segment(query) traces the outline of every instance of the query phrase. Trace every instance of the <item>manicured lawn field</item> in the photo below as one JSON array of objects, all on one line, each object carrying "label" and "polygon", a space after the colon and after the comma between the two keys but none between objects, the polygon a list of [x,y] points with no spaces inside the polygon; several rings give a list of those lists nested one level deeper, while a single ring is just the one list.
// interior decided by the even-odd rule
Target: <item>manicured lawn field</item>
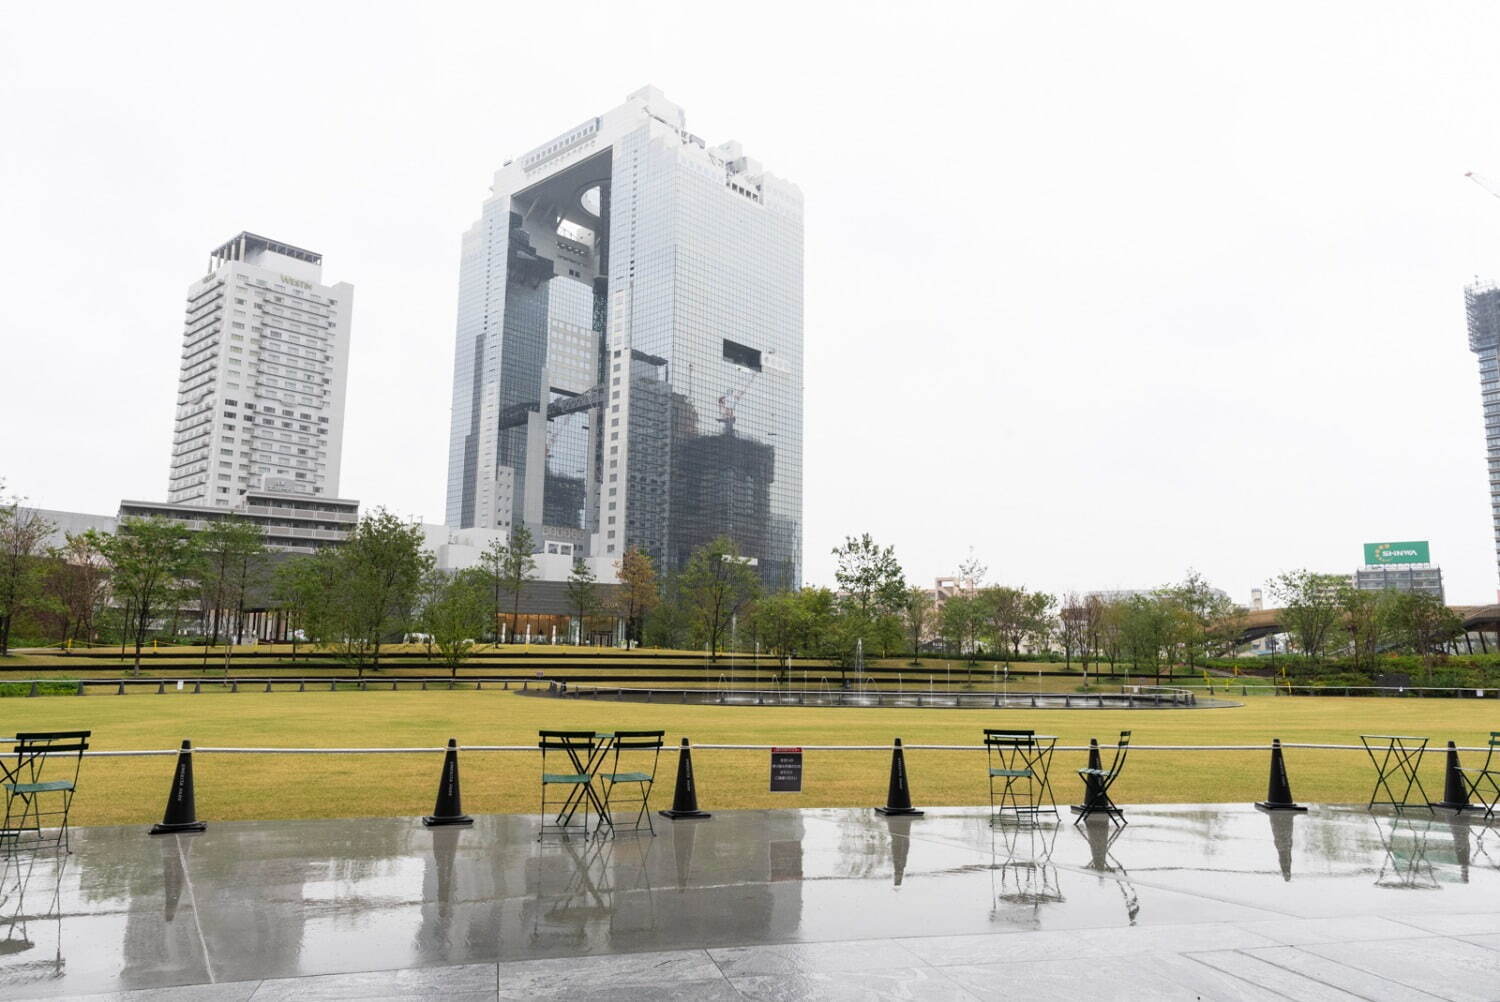
[{"label": "manicured lawn field", "polygon": [[[1435,749],[1451,737],[1461,745],[1482,745],[1500,724],[1500,703],[1486,700],[1294,698],[1250,695],[1242,707],[1225,709],[1016,711],[688,706],[557,700],[486,691],[257,692],[8,699],[0,703],[3,731],[92,728],[97,749],[171,748],[187,737],[199,746],[314,747],[432,747],[454,737],[465,744],[533,745],[538,729],[666,729],[669,742],[805,745],[862,744],[977,744],[985,726],[1034,728],[1072,746],[1095,736],[1108,746],[1127,727],[1138,744],[1268,744],[1273,736],[1289,742],[1356,743],[1359,732],[1428,735]],[[441,763],[436,753],[388,755],[199,755],[195,762],[199,816],[207,820],[414,815],[431,811]],[[694,756],[701,802],[705,809],[876,805],[884,802],[889,764],[886,752],[808,751],[804,794],[767,793],[768,752],[702,750]],[[1249,802],[1265,796],[1268,752],[1139,751],[1134,752],[1116,789],[1120,802]],[[144,823],[160,819],[173,767],[172,758],[86,759],[74,810],[74,824]],[[462,757],[463,804],[470,813],[535,813],[538,807],[536,754],[469,752]],[[1363,802],[1369,798],[1374,773],[1363,752],[1291,750],[1286,756],[1294,795],[1305,802]],[[986,804],[987,785],[983,752],[909,751],[910,782],[918,806]],[[1082,786],[1072,770],[1083,764],[1082,753],[1057,753],[1052,773],[1059,803],[1076,802]],[[654,800],[669,807],[676,755],[664,754]],[[1441,755],[1430,755],[1423,770],[1429,795],[1441,797]]]}]

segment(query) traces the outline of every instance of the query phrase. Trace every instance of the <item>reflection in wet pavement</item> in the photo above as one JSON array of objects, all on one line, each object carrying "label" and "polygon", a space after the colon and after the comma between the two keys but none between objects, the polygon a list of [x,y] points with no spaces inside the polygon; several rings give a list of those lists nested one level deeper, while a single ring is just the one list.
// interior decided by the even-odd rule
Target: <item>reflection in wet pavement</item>
[{"label": "reflection in wet pavement", "polygon": [[1127,827],[1107,822],[992,825],[980,810],[931,810],[924,818],[882,818],[866,810],[724,811],[710,820],[659,825],[659,836],[537,841],[534,817],[480,816],[472,828],[424,829],[414,818],[213,824],[206,834],[149,838],[140,827],[75,830],[72,856],[20,854],[4,858],[0,898],[0,996],[11,998],[552,958],[809,944],[925,937],[931,951],[966,937],[1217,924],[1256,930],[1256,947],[1287,943],[1275,931],[1303,928],[1304,920],[1381,921],[1416,938],[1472,915],[1472,936],[1500,932],[1484,918],[1500,911],[1500,830],[1459,818],[1372,815],[1360,809],[1316,807],[1307,815],[1268,814],[1237,805],[1131,808]]}]

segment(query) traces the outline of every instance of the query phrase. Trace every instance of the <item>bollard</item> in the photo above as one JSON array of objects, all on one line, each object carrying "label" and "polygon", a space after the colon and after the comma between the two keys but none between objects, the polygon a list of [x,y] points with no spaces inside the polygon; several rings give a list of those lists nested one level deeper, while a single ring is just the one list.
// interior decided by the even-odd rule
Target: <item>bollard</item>
[{"label": "bollard", "polygon": [[1479,806],[1470,803],[1468,785],[1465,780],[1454,741],[1449,740],[1447,746],[1445,773],[1445,784],[1443,800],[1438,802],[1429,802],[1429,807],[1459,813],[1482,810]]},{"label": "bollard", "polygon": [[421,682],[421,691],[427,691],[427,682],[424,677]]},{"label": "bollard", "polygon": [[230,693],[238,693],[238,685],[237,680],[231,680],[230,687]]},{"label": "bollard", "polygon": [[1285,767],[1280,739],[1273,739],[1272,746],[1267,799],[1254,805],[1259,809],[1267,811],[1307,811],[1306,807],[1296,804],[1293,800]]},{"label": "bollard", "polygon": [[330,682],[329,691],[332,692],[336,691],[337,685],[336,679]]},{"label": "bollard", "polygon": [[153,835],[201,832],[206,829],[206,823],[196,819],[191,741],[183,739],[171,789],[162,822],[152,827],[149,833]]},{"label": "bollard", "polygon": [[201,680],[197,680],[195,679],[194,683],[193,694],[201,694]]},{"label": "bollard", "polygon": [[80,696],[84,696],[84,684],[81,679],[77,684],[76,695]]},{"label": "bollard", "polygon": [[699,809],[691,759],[691,752],[688,738],[682,737],[672,809],[658,811],[661,816],[674,820],[683,819],[705,819],[712,816]]},{"label": "bollard", "polygon": [[925,813],[912,806],[901,739],[897,737],[894,741],[886,806],[875,808],[876,813],[886,816],[920,816]]},{"label": "bollard", "polygon": [[123,680],[118,683],[117,695],[125,695],[125,684]]},{"label": "bollard", "polygon": [[270,679],[267,679],[265,686],[264,692],[268,693],[272,692],[272,683]]},{"label": "bollard", "polygon": [[298,692],[306,692],[306,679],[300,679],[299,682]]},{"label": "bollard", "polygon": [[422,819],[425,827],[461,825],[472,825],[473,819],[462,812],[456,738],[449,738],[433,814]]},{"label": "bollard", "polygon": [[397,685],[398,685],[397,681],[393,679],[391,685],[391,691],[397,691]]},{"label": "bollard", "polygon": [[165,684],[164,679],[158,682],[157,694],[165,694]]},{"label": "bollard", "polygon": [[38,682],[34,680],[31,684],[28,696],[33,697],[38,696]]}]

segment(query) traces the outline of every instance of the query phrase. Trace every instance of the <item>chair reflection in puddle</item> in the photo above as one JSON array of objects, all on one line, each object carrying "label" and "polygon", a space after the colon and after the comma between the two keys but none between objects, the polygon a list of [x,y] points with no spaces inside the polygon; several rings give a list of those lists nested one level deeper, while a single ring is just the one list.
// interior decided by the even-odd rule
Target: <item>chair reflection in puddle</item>
[{"label": "chair reflection in puddle", "polygon": [[1440,890],[1440,882],[1433,863],[1429,857],[1429,840],[1433,825],[1432,821],[1397,817],[1388,819],[1391,827],[1386,828],[1386,820],[1377,815],[1373,818],[1384,853],[1379,872],[1375,881],[1375,886],[1405,890]]},{"label": "chair reflection in puddle", "polygon": [[1028,916],[1030,925],[1039,925],[1039,914],[1043,905],[1065,901],[1061,890],[1058,869],[1051,860],[1059,829],[1057,825],[1029,826],[996,826],[992,828],[992,919],[1014,922],[1023,915]]},{"label": "chair reflection in puddle", "polygon": [[[3,966],[8,984],[39,983],[61,977],[65,972],[65,961],[61,953],[62,921],[60,890],[68,857],[66,853],[57,854],[5,853],[0,877],[0,962]],[[37,948],[37,938],[52,940],[51,956],[36,956],[21,961],[14,958]]]},{"label": "chair reflection in puddle", "polygon": [[525,906],[532,912],[531,937],[534,944],[579,944],[588,940],[592,931],[618,932],[622,922],[638,923],[644,907],[648,926],[654,924],[654,897],[649,870],[651,840],[588,840],[561,840],[538,845],[532,858],[535,867],[534,896]]},{"label": "chair reflection in puddle", "polygon": [[1138,893],[1126,869],[1113,855],[1113,846],[1126,830],[1123,825],[1116,825],[1108,815],[1100,813],[1075,822],[1075,830],[1079,831],[1088,843],[1091,859],[1084,867],[1099,874],[1101,880],[1111,879],[1118,887],[1123,900],[1130,926],[1136,924],[1140,906]]}]

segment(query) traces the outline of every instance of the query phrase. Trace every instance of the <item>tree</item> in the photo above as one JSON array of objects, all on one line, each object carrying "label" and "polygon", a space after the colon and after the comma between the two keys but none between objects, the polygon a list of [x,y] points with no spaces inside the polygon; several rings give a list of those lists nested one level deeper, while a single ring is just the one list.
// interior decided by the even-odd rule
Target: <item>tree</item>
[{"label": "tree", "polygon": [[361,519],[345,545],[330,552],[329,564],[339,575],[332,594],[334,605],[326,607],[343,653],[362,672],[367,654],[374,669],[378,670],[381,645],[388,635],[398,630],[412,616],[423,575],[431,566],[434,558],[423,550],[424,538],[419,524],[405,522],[381,507]]},{"label": "tree", "polygon": [[509,596],[511,603],[511,615],[510,630],[513,642],[518,627],[520,599],[526,583],[535,577],[536,563],[534,558],[535,542],[529,529],[523,525],[517,525],[512,531],[506,543],[495,547],[495,557],[485,569],[492,576],[490,584],[495,596],[502,594]]},{"label": "tree", "polygon": [[679,576],[678,584],[682,598],[700,634],[707,643],[711,661],[716,659],[722,640],[739,614],[747,610],[759,592],[759,579],[754,569],[741,556],[735,543],[728,536],[718,536],[694,552]]},{"label": "tree", "polygon": [[1190,569],[1181,583],[1161,590],[1161,595],[1177,612],[1174,639],[1190,669],[1211,649],[1228,647],[1232,641],[1239,611],[1226,594],[1210,585],[1200,573]]},{"label": "tree", "polygon": [[1137,595],[1130,596],[1121,606],[1119,631],[1122,651],[1130,657],[1133,669],[1138,671],[1143,663],[1152,670],[1160,681],[1160,666],[1165,651],[1173,643],[1173,611],[1160,595]]},{"label": "tree", "polygon": [[1347,579],[1337,575],[1315,573],[1302,569],[1284,573],[1269,582],[1271,594],[1282,606],[1282,624],[1299,650],[1311,660],[1319,661],[1332,633],[1341,619],[1340,588]]},{"label": "tree", "polygon": [[1050,652],[1051,642],[1055,627],[1054,612],[1057,603],[1052,595],[1044,592],[1027,593],[1023,602],[1023,613],[1026,639],[1033,652]]},{"label": "tree", "polygon": [[230,517],[210,522],[196,537],[196,558],[192,575],[198,587],[202,624],[205,632],[204,665],[207,663],[208,647],[217,644],[221,629],[226,637],[226,668],[229,656],[230,632],[224,621],[232,612],[242,619],[245,593],[250,583],[250,564],[265,551],[261,529],[247,520]]},{"label": "tree", "polygon": [[1385,613],[1392,637],[1402,646],[1421,658],[1430,675],[1434,655],[1441,653],[1442,646],[1462,631],[1462,619],[1434,596],[1413,592],[1392,592],[1387,594]]},{"label": "tree", "polygon": [[839,559],[835,577],[847,608],[865,623],[873,622],[879,615],[893,613],[902,607],[906,588],[901,567],[891,547],[879,547],[867,532],[860,537],[847,537],[843,546],[835,548],[831,553]]},{"label": "tree", "polygon": [[596,577],[585,558],[576,558],[566,585],[571,608],[576,612],[578,623],[578,641],[582,642],[585,630],[585,621],[598,607]]},{"label": "tree", "polygon": [[986,618],[985,606],[979,595],[960,594],[949,597],[943,605],[940,614],[940,625],[947,646],[973,661],[977,648],[977,640]]},{"label": "tree", "polygon": [[430,576],[431,588],[423,608],[421,622],[437,648],[452,677],[456,679],[457,669],[467,659],[474,645],[474,638],[483,631],[488,609],[487,581],[483,571],[477,567],[457,572],[433,572]]},{"label": "tree", "polygon": [[1024,587],[992,586],[980,590],[977,596],[985,627],[999,650],[1009,648],[1011,656],[1019,656],[1021,645],[1031,627],[1029,616],[1028,593]]},{"label": "tree", "polygon": [[913,666],[919,663],[922,642],[931,624],[935,602],[932,593],[920,587],[912,586],[907,589],[904,597],[903,608],[905,626],[911,645]]},{"label": "tree", "polygon": [[1339,589],[1339,602],[1355,668],[1373,669],[1379,652],[1387,637],[1387,617],[1385,613],[1385,593],[1358,589],[1346,582]]},{"label": "tree", "polygon": [[984,586],[984,579],[987,573],[987,566],[980,561],[971,546],[965,559],[958,564],[959,585],[961,589],[974,593]]},{"label": "tree", "polygon": [[[0,499],[0,656],[8,655],[11,631],[17,615],[28,604],[34,602],[41,593],[43,544],[55,527],[33,509],[23,508],[19,497]],[[0,492],[5,486],[0,481]]]},{"label": "tree", "polygon": [[1081,654],[1087,643],[1088,623],[1089,612],[1086,601],[1079,598],[1078,594],[1070,592],[1064,596],[1058,615],[1058,627],[1057,636],[1062,645],[1065,657],[1065,666],[1070,668],[1072,659],[1075,653]]},{"label": "tree", "polygon": [[283,561],[275,567],[271,587],[272,596],[282,610],[286,634],[292,642],[292,661],[296,659],[298,641],[304,639],[315,642],[325,638],[323,630],[331,624],[326,607],[338,582],[338,559],[335,550],[327,549],[316,555],[299,555]]},{"label": "tree", "polygon": [[100,536],[95,530],[88,530],[78,534],[66,533],[64,546],[52,549],[53,562],[44,577],[43,590],[61,617],[60,640],[66,643],[72,640],[91,641],[96,634],[96,623],[107,602],[109,575],[100,547]]},{"label": "tree", "polygon": [[134,644],[133,674],[140,674],[141,646],[163,612],[175,612],[182,593],[182,584],[191,572],[195,557],[194,539],[189,531],[178,524],[159,518],[135,519],[123,519],[115,534],[101,536],[101,550],[111,569],[113,591],[117,599],[124,603],[127,612],[124,633]]},{"label": "tree", "polygon": [[1098,602],[1098,638],[1095,644],[1095,649],[1103,658],[1109,662],[1111,675],[1115,674],[1116,667],[1124,655],[1124,625],[1126,614],[1126,606],[1118,601],[1105,601],[1092,595],[1090,600]]},{"label": "tree", "polygon": [[625,621],[626,648],[629,649],[633,638],[639,644],[645,619],[661,602],[655,570],[648,554],[631,545],[624,553],[615,566],[620,586],[616,600],[616,612]]}]

